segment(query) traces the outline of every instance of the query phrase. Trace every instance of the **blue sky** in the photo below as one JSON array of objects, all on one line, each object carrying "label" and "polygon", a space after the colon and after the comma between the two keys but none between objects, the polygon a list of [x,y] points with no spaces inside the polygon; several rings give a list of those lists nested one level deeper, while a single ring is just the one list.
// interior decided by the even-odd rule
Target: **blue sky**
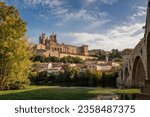
[{"label": "blue sky", "polygon": [[142,28],[145,25],[147,0],[2,0],[9,5],[13,5],[19,10],[20,14],[27,23],[27,31],[26,35],[29,37],[30,41],[34,43],[38,43],[38,38],[42,33],[46,33],[48,36],[54,32],[57,34],[58,39],[60,43],[63,42],[67,44],[71,44],[79,46],[83,44],[89,45],[89,49],[101,49],[110,50],[114,48],[121,50],[125,48],[133,48],[139,41],[143,37],[144,31]]}]

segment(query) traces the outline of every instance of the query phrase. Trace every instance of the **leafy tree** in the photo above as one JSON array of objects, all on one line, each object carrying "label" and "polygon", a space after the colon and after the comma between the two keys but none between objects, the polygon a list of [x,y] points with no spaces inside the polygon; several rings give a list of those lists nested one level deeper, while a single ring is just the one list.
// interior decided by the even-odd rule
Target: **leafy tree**
[{"label": "leafy tree", "polygon": [[9,89],[14,89],[23,88],[30,83],[28,79],[30,61],[29,60],[31,54],[27,49],[27,41],[24,36],[26,31],[26,24],[19,15],[18,11],[12,6],[6,6],[6,4],[5,3],[0,1],[0,90]]},{"label": "leafy tree", "polygon": [[82,63],[83,61],[83,59],[79,57],[74,57],[73,60],[74,63]]},{"label": "leafy tree", "polygon": [[[112,49],[109,55],[109,59],[112,60],[117,59],[122,59],[121,51],[120,53],[118,49]],[[120,61],[121,60],[119,60],[119,61]]]},{"label": "leafy tree", "polygon": [[60,62],[60,59],[57,57],[47,57],[49,58],[45,58],[45,62]]},{"label": "leafy tree", "polygon": [[83,62],[82,58],[78,57],[74,57],[69,56],[65,57],[64,57],[60,59],[61,62],[68,63],[82,63]]},{"label": "leafy tree", "polygon": [[133,51],[133,49],[125,49],[122,51],[122,55],[130,55]]},{"label": "leafy tree", "polygon": [[34,62],[32,65],[32,71],[37,72],[39,71],[41,67],[40,62]]},{"label": "leafy tree", "polygon": [[106,57],[106,55],[101,53],[102,54],[100,54],[96,57],[98,57],[98,60],[104,61]]},{"label": "leafy tree", "polygon": [[63,76],[65,81],[68,85],[69,86],[72,79],[73,79],[74,75],[74,70],[71,69],[73,68],[69,66],[65,66],[64,69],[64,75]]},{"label": "leafy tree", "polygon": [[58,62],[71,63],[82,63],[83,62],[82,58],[78,57],[74,57],[68,56],[61,58],[61,59],[57,57],[47,57],[47,58],[43,56],[33,56],[35,57],[31,57],[31,60],[34,62],[38,62],[36,61],[43,62]]},{"label": "leafy tree", "polygon": [[45,62],[45,60],[46,58],[42,56],[35,56],[30,59],[34,62]]},{"label": "leafy tree", "polygon": [[68,63],[73,63],[73,61],[72,57],[68,56],[69,57],[64,57],[60,59],[61,62]]}]

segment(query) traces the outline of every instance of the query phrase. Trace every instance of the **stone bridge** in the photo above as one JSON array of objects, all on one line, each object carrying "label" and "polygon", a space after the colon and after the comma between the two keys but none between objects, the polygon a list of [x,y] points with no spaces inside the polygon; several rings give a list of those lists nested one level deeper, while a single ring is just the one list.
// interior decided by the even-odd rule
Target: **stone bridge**
[{"label": "stone bridge", "polygon": [[123,63],[121,68],[119,72],[119,76],[117,80],[117,83],[118,87],[130,87],[141,88],[142,93],[148,95],[146,94],[150,95],[150,0],[148,0],[147,13],[146,21],[145,32],[143,39],[138,43],[131,54],[132,55],[127,56]]}]

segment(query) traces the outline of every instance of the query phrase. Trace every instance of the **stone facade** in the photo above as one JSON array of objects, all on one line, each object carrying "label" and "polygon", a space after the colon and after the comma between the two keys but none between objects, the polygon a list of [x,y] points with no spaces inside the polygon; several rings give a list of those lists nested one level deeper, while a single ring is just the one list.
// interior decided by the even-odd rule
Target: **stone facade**
[{"label": "stone facade", "polygon": [[99,49],[92,49],[94,50],[90,50],[88,51],[90,56],[94,56],[102,54],[103,54],[107,53],[103,50]]},{"label": "stone facade", "polygon": [[39,44],[35,45],[36,44],[29,44],[29,48],[33,50],[34,51],[36,55],[43,55],[47,57],[50,56],[60,57],[60,53],[68,54],[73,55],[77,55],[88,56],[88,45],[83,45],[80,47],[75,46],[71,45],[68,45],[63,43],[61,44],[57,42],[57,35],[55,34],[50,35],[52,36],[46,37],[47,36],[43,33],[39,38]]},{"label": "stone facade", "polygon": [[137,100],[138,99],[150,99],[150,0],[148,0],[147,13],[146,24],[145,29],[145,33],[143,39],[137,44],[132,53],[124,58],[124,61],[121,68],[119,72],[119,76],[117,80],[117,83],[118,87],[132,87],[141,88],[141,94],[138,94]]}]

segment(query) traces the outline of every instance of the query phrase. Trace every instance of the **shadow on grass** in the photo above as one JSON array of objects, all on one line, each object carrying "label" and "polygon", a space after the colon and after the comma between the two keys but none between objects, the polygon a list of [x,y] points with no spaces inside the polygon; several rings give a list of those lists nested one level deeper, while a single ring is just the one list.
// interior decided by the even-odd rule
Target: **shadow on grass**
[{"label": "shadow on grass", "polygon": [[86,89],[69,89],[65,88],[67,89],[61,88],[63,89],[59,88],[60,89],[56,88],[42,88],[40,89],[26,90],[19,92],[15,92],[11,91],[13,92],[6,94],[1,94],[0,96],[0,100],[86,100],[91,99],[97,96],[97,94],[95,93],[89,93],[93,90],[88,89],[84,90]]},{"label": "shadow on grass", "polygon": [[[21,90],[16,90],[4,91],[0,91],[0,100],[92,100],[90,99],[97,100],[106,100],[117,99],[128,100],[132,100],[135,98],[133,94],[138,91],[136,90],[126,90],[128,91],[111,89],[95,88],[90,88],[72,87],[56,87],[44,86],[46,87],[40,86],[36,86],[34,87],[29,87],[29,89]],[[132,94],[127,94],[130,92]]]}]

